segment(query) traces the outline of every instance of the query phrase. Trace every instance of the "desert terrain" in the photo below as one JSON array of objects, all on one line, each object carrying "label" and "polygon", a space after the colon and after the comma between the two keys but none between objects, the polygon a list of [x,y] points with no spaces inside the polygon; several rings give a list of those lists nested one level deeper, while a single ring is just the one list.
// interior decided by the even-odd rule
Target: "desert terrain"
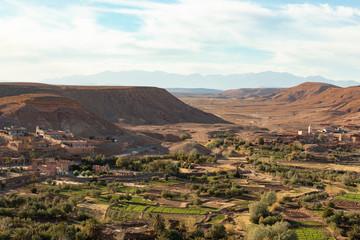
[{"label": "desert terrain", "polygon": [[268,89],[234,90],[226,93],[202,94],[177,94],[178,99],[163,89],[135,87],[83,87],[34,84],[3,84],[0,93],[1,146],[1,159],[0,238],[5,239],[60,239],[65,235],[70,239],[191,239],[247,239],[252,240],[275,239],[291,240],[296,239],[358,239],[360,230],[360,178],[359,92],[359,87],[340,88],[330,84],[305,83],[289,89]]}]

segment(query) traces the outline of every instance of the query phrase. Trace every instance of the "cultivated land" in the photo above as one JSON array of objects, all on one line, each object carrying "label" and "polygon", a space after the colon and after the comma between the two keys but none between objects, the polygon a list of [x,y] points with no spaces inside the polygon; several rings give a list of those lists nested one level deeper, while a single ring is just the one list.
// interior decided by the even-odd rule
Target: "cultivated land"
[{"label": "cultivated land", "polygon": [[[69,169],[64,170],[60,159],[50,161],[64,172],[55,171],[51,174],[38,173],[35,168],[44,169],[48,159],[39,152],[35,157],[31,150],[24,154],[25,161],[10,157],[4,159],[1,170],[0,229],[0,239],[65,239],[107,239],[260,239],[360,239],[360,161],[360,145],[356,121],[350,121],[358,112],[335,110],[333,105],[322,108],[317,105],[306,106],[303,101],[310,101],[327,91],[338,91],[331,85],[317,85],[316,91],[309,91],[305,94],[300,94],[294,89],[254,99],[231,99],[200,96],[181,98],[185,103],[233,123],[183,122],[154,125],[140,125],[116,122],[124,132],[140,136],[153,143],[124,149],[117,155],[93,153],[80,156],[72,156],[73,162]],[[339,115],[339,119],[331,122],[330,110]],[[275,99],[283,98],[288,93],[292,101],[280,102]],[[41,157],[40,166],[28,165]],[[341,122],[346,122],[346,126],[336,126]],[[308,86],[301,86],[300,93]],[[299,136],[298,130],[304,130]]]}]

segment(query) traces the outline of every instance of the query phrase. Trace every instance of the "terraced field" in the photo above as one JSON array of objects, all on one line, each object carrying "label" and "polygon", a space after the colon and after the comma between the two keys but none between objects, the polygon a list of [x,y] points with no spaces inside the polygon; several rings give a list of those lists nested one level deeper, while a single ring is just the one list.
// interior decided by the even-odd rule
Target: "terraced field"
[{"label": "terraced field", "polygon": [[360,194],[352,194],[348,193],[350,194],[346,194],[335,196],[334,199],[346,200],[360,202]]},{"label": "terraced field", "polygon": [[322,240],[335,239],[333,238],[328,238],[325,233],[326,230],[314,228],[299,228],[295,230],[299,240]]}]

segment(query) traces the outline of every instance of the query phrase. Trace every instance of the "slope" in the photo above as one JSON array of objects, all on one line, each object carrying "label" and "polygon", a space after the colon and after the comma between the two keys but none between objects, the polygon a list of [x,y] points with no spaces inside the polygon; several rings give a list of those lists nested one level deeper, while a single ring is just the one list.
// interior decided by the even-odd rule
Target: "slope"
[{"label": "slope", "polygon": [[5,97],[0,99],[0,118],[2,127],[12,125],[24,126],[29,130],[34,132],[37,125],[48,128],[67,130],[84,137],[95,136],[119,136],[126,137],[133,136],[128,131],[124,130],[90,112],[83,108],[82,104],[78,102],[60,96],[48,94],[24,94],[19,96]]},{"label": "slope", "polygon": [[306,82],[294,87],[288,88],[278,92],[268,95],[266,98],[277,101],[278,102],[292,102],[297,101],[303,99],[311,98],[325,91],[330,88],[340,88],[338,87],[330,84],[315,82]]},{"label": "slope", "polygon": [[91,111],[114,123],[141,124],[150,124],[157,125],[178,123],[182,122],[203,123],[225,123],[225,121],[213,115],[189,106],[178,99],[165,90],[160,88],[148,87],[82,87],[68,86],[63,88],[62,95],[79,101]]},{"label": "slope", "polygon": [[227,98],[239,98],[237,99],[251,98],[263,96],[275,93],[281,90],[283,90],[283,88],[244,88],[240,89],[234,89],[225,91],[221,93],[221,95]]},{"label": "slope", "polygon": [[353,86],[355,87],[341,88],[330,88],[318,95],[308,99],[304,99],[298,102],[298,104],[306,105],[310,105],[315,108],[327,109],[331,111],[339,111],[347,113],[355,113],[360,112],[360,86]]},{"label": "slope", "polygon": [[184,122],[203,123],[226,123],[222,119],[189,106],[178,99],[163,89],[151,87],[122,87],[80,86],[58,86],[43,84],[9,83],[2,83],[0,86],[0,97],[13,96],[22,94],[43,93],[47,93],[54,94],[75,100],[81,103],[85,109],[113,123],[142,124],[151,124],[158,125]]}]

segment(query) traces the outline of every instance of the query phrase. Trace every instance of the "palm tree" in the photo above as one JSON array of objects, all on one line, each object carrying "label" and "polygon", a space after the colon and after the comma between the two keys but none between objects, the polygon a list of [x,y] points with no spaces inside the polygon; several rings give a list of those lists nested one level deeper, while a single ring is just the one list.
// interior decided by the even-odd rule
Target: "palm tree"
[{"label": "palm tree", "polygon": [[154,229],[154,232],[158,235],[160,235],[165,229],[165,223],[164,219],[161,215],[157,214],[156,214],[154,218],[153,217],[152,225]]}]

